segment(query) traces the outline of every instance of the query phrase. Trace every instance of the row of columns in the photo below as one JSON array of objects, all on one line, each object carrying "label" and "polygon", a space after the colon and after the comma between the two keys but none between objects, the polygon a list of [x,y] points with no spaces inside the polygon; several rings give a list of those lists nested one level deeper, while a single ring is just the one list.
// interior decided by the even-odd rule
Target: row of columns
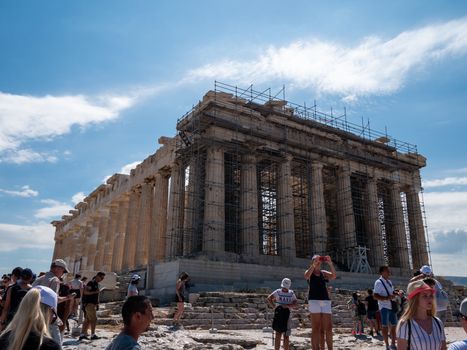
[{"label": "row of columns", "polygon": [[[196,224],[198,217],[200,187],[204,185],[204,200],[201,250],[207,254],[225,252],[225,185],[224,150],[220,147],[209,147],[206,154],[204,184],[200,184],[200,159],[192,159],[189,165],[189,177],[186,185],[184,166],[177,161],[173,163],[170,176],[170,192],[168,173],[160,172],[133,189],[108,208],[98,208],[99,215],[89,220],[80,233],[86,244],[68,244],[57,241],[56,251],[63,251],[64,256],[81,256],[82,269],[123,271],[146,266],[149,262],[171,260],[177,256],[189,255],[197,250]],[[244,154],[240,164],[240,255],[254,262],[260,255],[260,246],[258,219],[258,191],[256,158],[254,154]],[[287,155],[279,165],[278,171],[277,197],[279,253],[286,264],[296,257],[292,184],[292,157]],[[312,253],[323,254],[327,252],[327,229],[323,173],[323,164],[314,161],[311,166],[310,206]],[[344,249],[357,246],[356,230],[351,187],[351,170],[347,167],[341,167],[337,174],[336,206],[339,232],[342,237],[338,247]],[[370,265],[377,266],[384,264],[384,251],[378,205],[377,180],[369,177],[365,190],[367,205],[365,228],[367,233]],[[399,184],[393,183],[389,196],[393,220],[390,244],[399,250],[392,260],[396,267],[409,268],[409,260],[405,224]],[[412,189],[406,193],[412,257],[415,266],[428,263],[428,256],[418,194],[416,190]]]}]

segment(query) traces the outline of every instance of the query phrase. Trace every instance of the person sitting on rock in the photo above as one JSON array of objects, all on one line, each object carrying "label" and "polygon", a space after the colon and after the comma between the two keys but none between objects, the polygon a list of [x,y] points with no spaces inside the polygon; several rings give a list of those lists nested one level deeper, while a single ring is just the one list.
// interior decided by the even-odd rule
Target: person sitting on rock
[{"label": "person sitting on rock", "polygon": [[106,350],[141,350],[141,348],[137,341],[140,335],[149,329],[151,321],[154,317],[151,302],[146,296],[131,296],[127,298],[122,307],[122,315],[124,327],[120,334],[107,346]]},{"label": "person sitting on rock", "polygon": [[288,350],[289,348],[289,339],[291,332],[291,321],[292,319],[290,309],[296,307],[297,303],[297,299],[293,291],[290,290],[291,284],[291,280],[287,278],[284,278],[281,283],[281,288],[277,289],[268,296],[267,299],[268,304],[275,308],[273,322],[273,329],[275,332],[275,342],[274,349],[279,350],[282,336],[283,336],[283,349]]}]

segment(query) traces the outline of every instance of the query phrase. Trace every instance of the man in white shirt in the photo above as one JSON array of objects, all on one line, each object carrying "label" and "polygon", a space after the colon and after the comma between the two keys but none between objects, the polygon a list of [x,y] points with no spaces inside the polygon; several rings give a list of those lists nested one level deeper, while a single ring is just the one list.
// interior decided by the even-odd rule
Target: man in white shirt
[{"label": "man in white shirt", "polygon": [[[392,308],[391,302],[395,297],[393,283],[388,279],[391,273],[388,266],[381,266],[379,270],[381,277],[375,281],[374,288],[374,298],[378,300],[378,304],[381,315],[382,330],[384,341],[386,345],[386,349],[396,350],[396,343],[395,345],[396,335],[397,316],[395,312]],[[389,327],[391,338],[391,346],[389,346],[388,335],[388,327]]]}]

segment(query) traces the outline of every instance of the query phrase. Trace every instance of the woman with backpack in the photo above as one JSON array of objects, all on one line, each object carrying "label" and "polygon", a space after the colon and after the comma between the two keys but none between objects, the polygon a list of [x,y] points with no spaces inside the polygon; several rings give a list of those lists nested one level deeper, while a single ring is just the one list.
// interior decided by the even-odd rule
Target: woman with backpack
[{"label": "woman with backpack", "polygon": [[420,280],[412,282],[408,285],[408,301],[407,306],[397,326],[397,350],[446,350],[446,339],[443,324],[439,318],[435,317],[436,313],[436,304],[434,300],[435,290]]},{"label": "woman with backpack", "polygon": [[275,332],[274,350],[279,350],[282,336],[283,336],[283,346],[284,350],[289,350],[289,337],[291,333],[291,314],[290,309],[296,307],[297,303],[297,299],[293,291],[290,290],[291,284],[291,280],[287,278],[284,278],[281,283],[281,288],[277,289],[268,296],[267,299],[268,304],[274,308],[273,329]]}]

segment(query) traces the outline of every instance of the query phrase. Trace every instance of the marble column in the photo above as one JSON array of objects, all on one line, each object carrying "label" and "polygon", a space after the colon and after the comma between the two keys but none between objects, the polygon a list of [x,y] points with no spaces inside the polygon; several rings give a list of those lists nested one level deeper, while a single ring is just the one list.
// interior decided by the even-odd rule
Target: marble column
[{"label": "marble column", "polygon": [[149,180],[141,184],[141,190],[140,205],[138,225],[136,244],[135,266],[142,267],[147,265],[148,259],[148,252],[149,240],[151,225],[152,204],[153,194],[153,189],[154,189],[152,180]]},{"label": "marble column", "polygon": [[108,209],[101,209],[99,222],[98,229],[98,237],[96,251],[96,255],[94,265],[95,270],[102,270],[104,261],[104,257],[105,243],[108,224],[109,220],[108,215]]},{"label": "marble column", "polygon": [[241,253],[247,257],[255,258],[259,257],[259,241],[258,208],[258,195],[257,180],[256,157],[252,154],[246,154],[242,156],[241,168],[240,191],[240,214],[241,236]]},{"label": "marble column", "polygon": [[93,217],[89,224],[90,237],[88,242],[89,242],[88,252],[87,267],[86,269],[90,271],[96,271],[95,264],[95,259],[97,251],[98,231],[99,217]]},{"label": "marble column", "polygon": [[130,270],[135,267],[136,241],[138,217],[140,203],[140,199],[141,193],[139,188],[133,188],[130,192],[129,201],[129,205],[125,238],[123,261],[122,266],[122,270]]},{"label": "marble column", "polygon": [[382,229],[379,217],[379,207],[377,188],[377,181],[373,178],[369,178],[366,184],[366,210],[367,220],[365,220],[369,251],[368,256],[369,264],[375,269],[372,271],[377,272],[379,267],[385,265],[386,263],[384,255],[384,250],[382,236]]},{"label": "marble column", "polygon": [[281,255],[284,263],[290,263],[296,256],[294,225],[294,213],[292,187],[292,179],[291,168],[292,156],[287,155],[285,160],[279,164],[278,194],[278,198],[277,202],[278,218],[279,244],[279,255]]},{"label": "marble column", "polygon": [[112,260],[112,272],[120,272],[122,269],[123,256],[124,252],[125,235],[126,227],[128,216],[129,202],[129,198],[126,196],[119,201],[118,215],[117,230],[117,234],[114,243],[113,253]]},{"label": "marble column", "polygon": [[390,200],[392,219],[390,231],[392,236],[389,238],[390,250],[389,264],[392,266],[408,270],[410,269],[407,239],[404,218],[403,208],[401,200],[401,194],[400,185],[397,183],[392,183],[390,190]]},{"label": "marble column", "polygon": [[357,246],[356,235],[355,222],[353,206],[351,187],[350,171],[347,166],[343,166],[338,169],[337,176],[337,207],[338,225],[340,240],[339,238],[340,248],[353,248]]},{"label": "marble column", "polygon": [[109,214],[108,223],[106,231],[104,246],[103,258],[102,271],[111,271],[112,260],[115,236],[116,236],[116,232],[118,217],[118,203],[113,203],[110,207]]},{"label": "marble column", "polygon": [[171,181],[170,188],[170,193],[167,226],[166,253],[166,258],[172,261],[175,257],[183,254],[183,226],[184,204],[185,182],[185,173],[183,165],[177,161],[172,165],[170,180]]},{"label": "marble column", "polygon": [[149,241],[149,261],[152,262],[156,261],[161,262],[164,260],[166,252],[166,239],[167,221],[168,189],[169,179],[167,175],[159,172],[155,174],[155,181],[153,207],[151,229],[151,233]]},{"label": "marble column", "polygon": [[419,192],[415,188],[411,187],[406,193],[409,226],[413,266],[415,269],[428,264],[429,264],[429,259],[423,221],[419,197]]},{"label": "marble column", "polygon": [[224,150],[220,147],[210,147],[207,151],[205,186],[205,203],[203,229],[203,252],[225,252],[225,177],[224,156]]},{"label": "marble column", "polygon": [[197,197],[199,194],[199,165],[197,159],[191,159],[189,163],[189,171],[187,188],[185,194],[184,226],[183,231],[183,255],[186,256],[194,252],[194,248],[196,247],[196,223],[198,207],[197,206]]},{"label": "marble column", "polygon": [[324,164],[313,162],[311,166],[311,179],[312,183],[310,191],[311,199],[310,215],[311,221],[311,232],[312,252],[310,252],[311,257],[315,254],[328,255],[327,248],[327,241],[328,239],[327,234],[326,213],[324,191],[323,174],[322,172]]},{"label": "marble column", "polygon": [[62,238],[55,238],[55,243],[52,260],[58,259],[60,255],[62,250],[63,240]]}]

